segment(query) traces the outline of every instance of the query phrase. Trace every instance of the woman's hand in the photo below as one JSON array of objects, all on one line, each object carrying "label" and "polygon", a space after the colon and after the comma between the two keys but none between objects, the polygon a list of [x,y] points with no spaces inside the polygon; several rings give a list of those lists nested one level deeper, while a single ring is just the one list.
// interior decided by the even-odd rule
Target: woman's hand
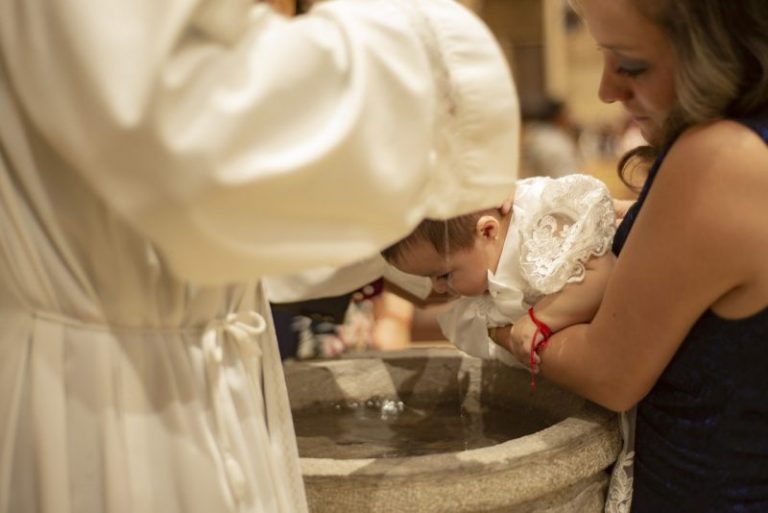
[{"label": "woman's hand", "polygon": [[[490,329],[489,336],[494,342],[510,352],[514,357],[524,365],[529,366],[531,362],[531,349],[534,335],[541,339],[541,333],[537,333],[536,325],[531,320],[528,315],[524,315],[517,320],[514,324]],[[538,366],[540,362],[540,357],[536,354],[534,357],[535,367],[531,370],[538,373]]]}]

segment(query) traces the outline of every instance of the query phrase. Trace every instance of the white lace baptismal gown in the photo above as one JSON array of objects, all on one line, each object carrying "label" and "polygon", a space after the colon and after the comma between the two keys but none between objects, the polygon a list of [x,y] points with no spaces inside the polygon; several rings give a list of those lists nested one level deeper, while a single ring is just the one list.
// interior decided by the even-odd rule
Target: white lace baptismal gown
[{"label": "white lace baptismal gown", "polygon": [[[468,354],[482,358],[498,359],[509,365],[522,366],[511,354],[494,343],[487,335],[488,328],[510,324],[524,314],[544,296],[559,291],[569,283],[580,282],[585,276],[585,262],[594,256],[600,256],[610,251],[615,229],[615,211],[607,188],[601,181],[586,175],[575,174],[559,178],[537,177],[521,180],[517,184],[511,222],[496,272],[488,271],[488,291],[481,296],[460,298],[449,311],[437,318],[445,337]],[[619,421],[624,444],[614,467],[605,507],[606,513],[628,512],[631,501],[634,436],[634,410],[620,415]]]}]

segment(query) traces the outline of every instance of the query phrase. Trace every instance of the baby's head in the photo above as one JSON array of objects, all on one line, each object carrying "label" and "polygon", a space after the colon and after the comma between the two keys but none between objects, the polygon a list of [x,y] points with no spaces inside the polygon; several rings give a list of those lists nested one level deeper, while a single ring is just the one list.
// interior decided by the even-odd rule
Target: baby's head
[{"label": "baby's head", "polygon": [[481,211],[449,219],[445,221],[425,220],[408,236],[382,251],[383,258],[403,272],[431,278],[435,292],[441,293],[452,292],[459,295],[470,296],[480,295],[487,290],[487,273],[489,269],[495,272],[502,249],[507,226],[505,220],[497,209]]}]

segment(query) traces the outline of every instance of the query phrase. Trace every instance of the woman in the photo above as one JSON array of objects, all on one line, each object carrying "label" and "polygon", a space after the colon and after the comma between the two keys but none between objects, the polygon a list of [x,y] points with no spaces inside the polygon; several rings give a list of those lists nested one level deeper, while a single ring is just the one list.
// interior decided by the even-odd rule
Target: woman
[{"label": "woman", "polygon": [[301,513],[307,509],[280,361],[260,277],[324,265],[333,266],[371,255],[406,233],[425,215],[442,217],[501,203],[515,176],[517,104],[504,57],[487,28],[452,0],[326,2],[301,18],[288,19],[250,0],[0,0],[0,513],[231,512]]},{"label": "woman", "polygon": [[[604,68],[598,96],[605,102],[620,102],[633,118],[652,147],[637,153],[629,164],[649,156],[655,160],[641,194],[616,235],[614,251],[620,255],[602,303],[592,323],[557,332],[539,355],[542,374],[609,408],[620,412],[637,406],[633,513],[694,512],[768,512],[768,265],[768,4],[763,0],[579,0],[574,3],[603,54]],[[510,339],[510,330],[502,330],[496,340],[527,363],[532,340]]]}]

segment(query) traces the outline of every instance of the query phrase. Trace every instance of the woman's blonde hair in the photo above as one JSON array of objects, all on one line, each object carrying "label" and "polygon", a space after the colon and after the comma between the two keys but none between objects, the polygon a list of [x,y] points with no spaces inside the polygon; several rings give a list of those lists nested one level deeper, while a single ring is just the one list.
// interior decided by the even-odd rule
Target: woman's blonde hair
[{"label": "woman's blonde hair", "polygon": [[728,117],[743,117],[764,111],[768,102],[768,2],[764,0],[632,0],[639,11],[667,34],[677,54],[679,66],[676,76],[678,105],[668,122],[662,143],[668,143],[688,126]]},{"label": "woman's blonde hair", "polygon": [[653,148],[638,149],[625,156],[620,164],[621,174],[630,167],[634,156],[646,161],[653,157],[683,131],[690,126],[719,119],[743,117],[768,112],[768,0],[630,0],[641,14],[657,26],[666,34],[675,50],[678,62],[676,78],[677,105],[670,114],[659,141],[653,141]]}]

